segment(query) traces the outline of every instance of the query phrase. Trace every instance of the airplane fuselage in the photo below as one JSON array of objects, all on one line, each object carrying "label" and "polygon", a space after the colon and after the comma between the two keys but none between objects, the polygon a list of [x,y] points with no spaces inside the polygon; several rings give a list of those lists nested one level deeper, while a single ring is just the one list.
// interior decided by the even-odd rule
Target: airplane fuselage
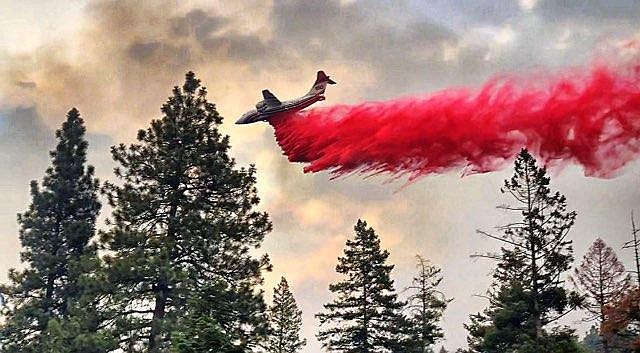
[{"label": "airplane fuselage", "polygon": [[325,99],[324,95],[308,95],[295,99],[282,102],[281,105],[273,107],[267,107],[262,111],[257,109],[253,109],[242,115],[235,124],[247,124],[267,120],[278,114],[286,112],[295,112],[304,109],[317,102]]},{"label": "airplane fuselage", "polygon": [[299,111],[317,102],[325,99],[324,94],[327,84],[333,84],[337,83],[323,72],[318,70],[316,80],[308,93],[299,98],[286,101],[281,101],[272,93],[267,89],[263,89],[262,94],[264,99],[256,104],[256,108],[249,111],[241,116],[236,122],[236,124],[247,124],[262,121],[266,121],[279,114]]}]

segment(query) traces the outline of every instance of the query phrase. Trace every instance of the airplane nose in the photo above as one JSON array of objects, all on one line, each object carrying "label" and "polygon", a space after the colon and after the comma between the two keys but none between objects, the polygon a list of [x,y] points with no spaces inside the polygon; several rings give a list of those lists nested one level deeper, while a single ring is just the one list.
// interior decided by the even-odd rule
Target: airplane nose
[{"label": "airplane nose", "polygon": [[245,124],[249,123],[249,118],[251,117],[247,114],[243,114],[235,123],[236,124]]},{"label": "airplane nose", "polygon": [[251,112],[250,112],[241,116],[235,123],[236,124],[249,124],[255,122],[256,114]]}]

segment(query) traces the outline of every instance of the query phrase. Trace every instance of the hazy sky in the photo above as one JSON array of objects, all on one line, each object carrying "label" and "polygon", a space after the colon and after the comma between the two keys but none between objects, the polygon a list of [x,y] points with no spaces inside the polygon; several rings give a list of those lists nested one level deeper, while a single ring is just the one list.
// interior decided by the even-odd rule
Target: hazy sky
[{"label": "hazy sky", "polygon": [[[420,253],[444,269],[443,290],[454,299],[445,315],[446,348],[464,346],[466,333],[461,324],[487,303],[476,295],[486,291],[492,263],[468,258],[474,253],[493,249],[498,245],[476,235],[476,228],[490,230],[508,218],[494,206],[508,201],[498,192],[503,179],[510,177],[511,170],[461,178],[457,172],[423,178],[409,185],[382,177],[364,179],[355,175],[332,181],[327,173],[302,174],[302,166],[288,163],[273,139],[273,130],[266,124],[235,126],[231,123],[260,99],[260,90],[267,87],[282,99],[307,92],[317,69],[323,69],[339,83],[328,88],[326,104],[384,99],[400,95],[421,94],[452,86],[476,86],[494,74],[547,70],[586,65],[608,48],[640,36],[640,8],[636,0],[622,1],[569,0],[557,1],[436,0],[424,1],[296,1],[290,0],[218,2],[212,1],[18,1],[0,0],[0,192],[0,279],[5,279],[7,268],[19,265],[19,247],[15,215],[28,207],[28,180],[41,178],[48,163],[47,151],[54,146],[53,132],[73,105],[79,108],[89,129],[90,160],[103,180],[112,178],[109,145],[128,141],[155,116],[174,85],[182,84],[185,72],[193,69],[210,92],[209,96],[225,119],[222,129],[231,136],[232,152],[242,166],[254,162],[258,169],[258,186],[262,199],[261,208],[269,212],[275,225],[263,248],[273,259],[274,271],[266,276],[268,293],[282,274],[288,278],[304,314],[304,333],[309,342],[304,352],[319,352],[314,315],[329,298],[328,283],[336,279],[334,266],[357,219],[363,218],[378,231],[396,267],[393,273],[398,289],[407,284],[413,274],[415,254]],[[552,186],[567,195],[569,206],[579,213],[572,235],[577,260],[598,235],[618,250],[629,235],[629,211],[636,207],[640,213],[639,165],[635,161],[612,179],[588,178],[576,166],[555,172]],[[620,253],[630,267],[630,253]]]}]

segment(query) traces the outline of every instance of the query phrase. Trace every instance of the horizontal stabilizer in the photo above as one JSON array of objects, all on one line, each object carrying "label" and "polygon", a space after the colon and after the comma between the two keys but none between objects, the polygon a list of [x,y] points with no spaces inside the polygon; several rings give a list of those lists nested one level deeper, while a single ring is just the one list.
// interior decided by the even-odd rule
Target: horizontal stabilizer
[{"label": "horizontal stabilizer", "polygon": [[336,84],[336,82],[334,81],[321,70],[317,72],[317,78],[314,84],[315,85],[322,83]]}]

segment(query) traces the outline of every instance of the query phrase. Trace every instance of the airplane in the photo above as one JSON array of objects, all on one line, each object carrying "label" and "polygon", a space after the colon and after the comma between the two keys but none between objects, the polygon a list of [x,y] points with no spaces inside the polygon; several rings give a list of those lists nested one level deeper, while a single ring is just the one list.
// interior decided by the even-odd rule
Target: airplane
[{"label": "airplane", "polygon": [[337,84],[333,80],[322,71],[318,71],[316,80],[309,92],[302,97],[282,102],[267,89],[262,91],[264,100],[257,103],[255,108],[242,115],[236,122],[236,124],[247,124],[262,121],[267,121],[274,116],[281,113],[299,111],[317,102],[325,99],[324,94],[327,84]]}]

